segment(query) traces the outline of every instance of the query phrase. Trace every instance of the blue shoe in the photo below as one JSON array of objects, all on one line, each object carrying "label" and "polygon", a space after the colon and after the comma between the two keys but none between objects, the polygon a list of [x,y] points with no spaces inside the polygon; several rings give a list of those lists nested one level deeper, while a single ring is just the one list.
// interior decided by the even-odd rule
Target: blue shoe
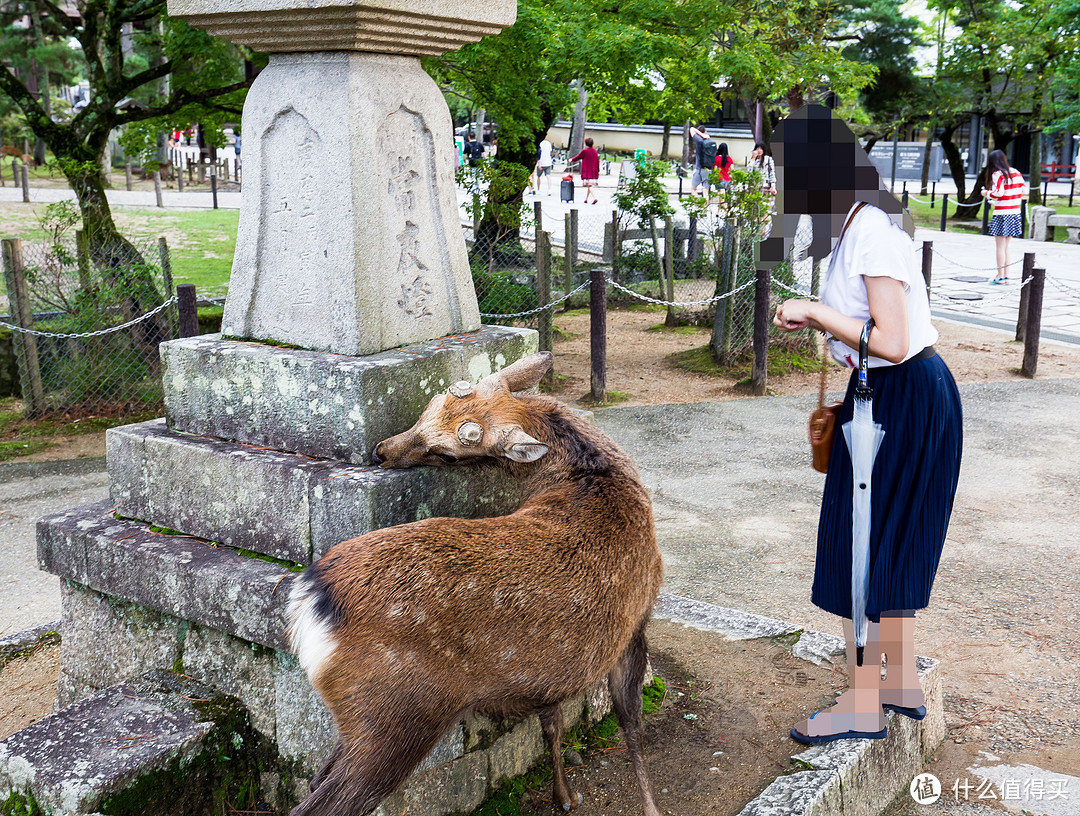
[{"label": "blue shoe", "polygon": [[805,735],[793,728],[789,732],[792,738],[798,742],[808,745],[812,745],[821,744],[844,739],[883,739],[887,737],[887,729],[884,728],[877,732],[870,732],[850,731],[834,734],[815,736]]},{"label": "blue shoe", "polygon": [[890,710],[914,720],[919,721],[924,719],[927,714],[926,706],[919,706],[915,708],[904,707],[891,704],[882,704],[883,709]]}]

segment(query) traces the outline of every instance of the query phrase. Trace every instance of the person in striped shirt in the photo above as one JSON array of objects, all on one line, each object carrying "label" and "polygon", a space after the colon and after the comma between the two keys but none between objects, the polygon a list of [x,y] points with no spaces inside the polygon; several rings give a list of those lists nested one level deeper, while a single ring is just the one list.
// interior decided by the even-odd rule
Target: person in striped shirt
[{"label": "person in striped shirt", "polygon": [[993,215],[989,225],[989,235],[995,236],[997,274],[988,282],[996,284],[1008,284],[1009,250],[1010,238],[1022,236],[1021,203],[1027,193],[1027,185],[1021,173],[1009,165],[1003,150],[994,150],[989,154],[987,172],[990,180],[981,193],[994,206]]}]

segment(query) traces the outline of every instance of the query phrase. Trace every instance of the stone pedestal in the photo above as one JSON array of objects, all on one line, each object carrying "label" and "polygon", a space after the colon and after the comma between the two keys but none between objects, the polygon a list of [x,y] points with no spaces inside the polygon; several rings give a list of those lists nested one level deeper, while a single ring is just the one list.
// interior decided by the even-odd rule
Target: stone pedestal
[{"label": "stone pedestal", "polygon": [[480,319],[454,193],[452,122],[442,93],[413,56],[345,52],[276,54],[254,83],[245,102],[243,125],[245,176],[236,251],[222,326],[223,335],[292,344],[311,350],[357,355],[479,329]]},{"label": "stone pedestal", "polygon": [[[284,612],[293,575],[339,542],[382,527],[434,516],[482,517],[510,513],[520,502],[518,486],[496,467],[380,469],[365,463],[373,442],[409,427],[432,395],[461,379],[474,382],[536,350],[537,334],[530,330],[490,327],[472,334],[400,348],[365,357],[350,357],[203,337],[163,344],[167,418],[110,430],[106,437],[111,500],[55,514],[38,522],[38,556],[41,567],[64,579],[60,705],[67,706],[153,671],[174,671],[196,679],[244,704],[262,744],[274,746],[277,760],[265,766],[261,794],[282,809],[304,798],[307,783],[327,757],[335,739],[333,723],[286,644]],[[507,777],[524,773],[545,750],[536,716],[502,723],[475,716],[458,725],[381,811],[384,816],[421,812],[432,815],[472,810]],[[569,723],[588,712],[594,721],[607,711],[604,694],[566,704]]]}]

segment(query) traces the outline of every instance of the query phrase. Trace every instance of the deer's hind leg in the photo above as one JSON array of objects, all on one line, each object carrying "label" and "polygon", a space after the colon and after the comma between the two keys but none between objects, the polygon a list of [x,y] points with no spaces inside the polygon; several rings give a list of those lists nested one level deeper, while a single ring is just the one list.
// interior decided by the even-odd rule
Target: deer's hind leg
[{"label": "deer's hind leg", "polygon": [[581,801],[580,795],[573,795],[566,781],[561,742],[564,724],[561,704],[557,703],[540,709],[538,713],[541,725],[549,746],[553,773],[553,804],[568,812]]},{"label": "deer's hind leg", "polygon": [[654,797],[644,757],[644,732],[641,715],[644,674],[647,662],[647,648],[645,634],[646,619],[640,625],[628,646],[609,675],[609,686],[617,719],[622,730],[642,799],[645,816],[660,816]]}]

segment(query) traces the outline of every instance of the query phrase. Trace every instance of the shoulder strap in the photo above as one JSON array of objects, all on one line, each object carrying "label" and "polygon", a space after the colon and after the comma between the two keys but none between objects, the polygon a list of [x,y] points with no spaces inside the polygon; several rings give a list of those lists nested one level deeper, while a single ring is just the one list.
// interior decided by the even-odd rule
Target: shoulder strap
[{"label": "shoulder strap", "polygon": [[[819,350],[820,372],[819,395],[819,399],[818,403],[819,407],[823,407],[827,384],[827,340],[818,346]],[[855,217],[863,207],[867,205],[867,202],[860,201],[847,219],[836,246],[833,251],[835,252],[839,247],[843,240],[848,228]]]}]

